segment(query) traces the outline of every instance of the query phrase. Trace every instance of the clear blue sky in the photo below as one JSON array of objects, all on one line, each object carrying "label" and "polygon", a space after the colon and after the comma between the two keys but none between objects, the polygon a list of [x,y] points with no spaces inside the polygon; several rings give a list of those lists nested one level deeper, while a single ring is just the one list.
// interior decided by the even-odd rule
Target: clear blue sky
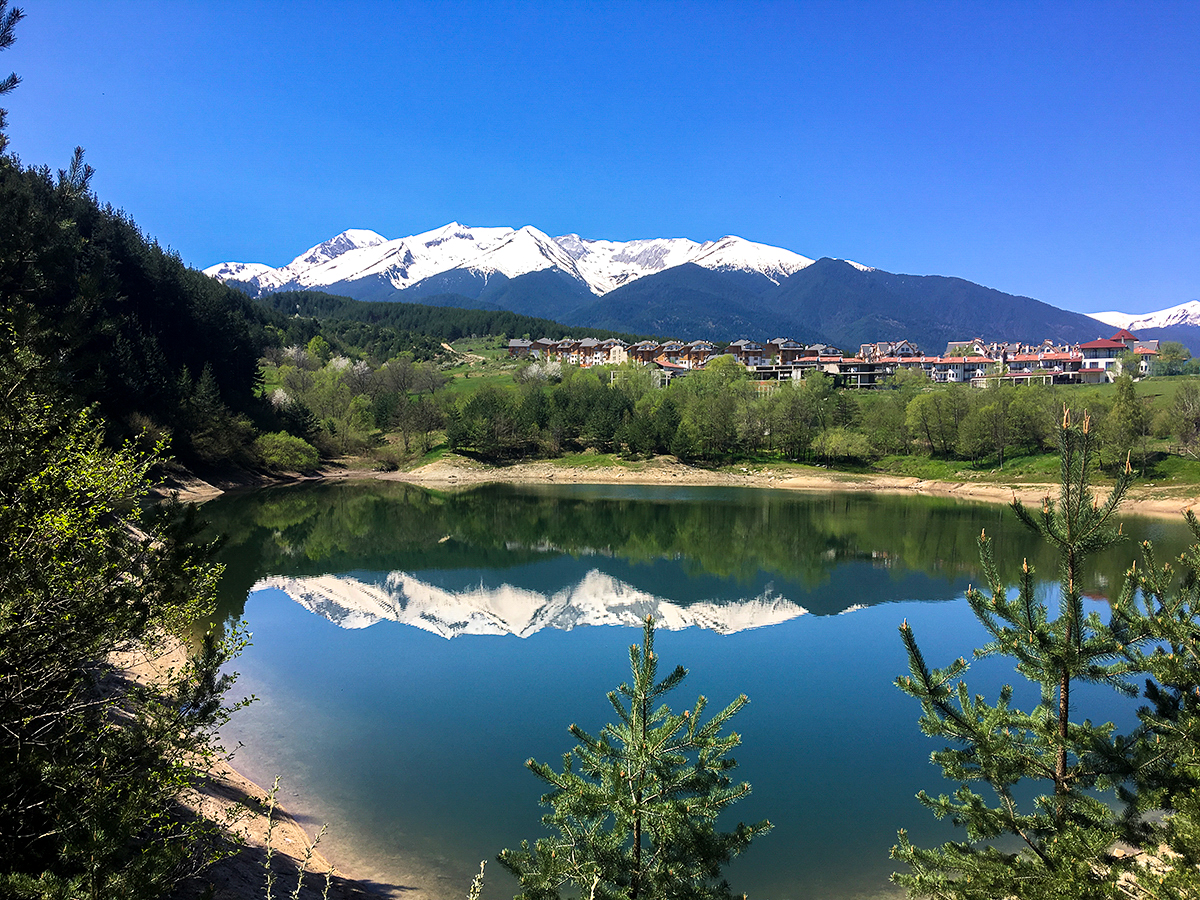
[{"label": "clear blue sky", "polygon": [[533,225],[549,233],[612,239],[670,236],[707,240],[731,233],[805,254],[849,258],[894,272],[954,275],[1079,311],[1151,311],[1200,297],[1200,2],[711,3],[73,2],[26,0],[16,45],[0,56],[0,75],[15,70],[25,81],[6,99],[12,148],[26,163],[62,167],[79,144],[96,170],[93,189],[197,268],[230,259],[282,265],[305,249],[351,226],[397,238],[456,220],[474,225]]}]

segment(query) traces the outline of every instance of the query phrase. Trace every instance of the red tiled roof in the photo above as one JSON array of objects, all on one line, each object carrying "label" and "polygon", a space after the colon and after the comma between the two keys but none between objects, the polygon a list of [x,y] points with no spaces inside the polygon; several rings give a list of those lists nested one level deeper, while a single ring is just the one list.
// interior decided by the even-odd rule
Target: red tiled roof
[{"label": "red tiled roof", "polygon": [[1104,339],[1097,339],[1097,340],[1081,344],[1080,349],[1114,349],[1119,348],[1124,349],[1125,345],[1119,341]]},{"label": "red tiled roof", "polygon": [[1110,340],[1116,341],[1133,340],[1137,340],[1136,336],[1126,329],[1122,329],[1115,333]]},{"label": "red tiled roof", "polygon": [[1066,361],[1077,360],[1081,358],[1079,355],[1063,352],[1044,352],[1038,353],[1015,354],[1007,358],[1011,361],[1029,362],[1040,361]]}]

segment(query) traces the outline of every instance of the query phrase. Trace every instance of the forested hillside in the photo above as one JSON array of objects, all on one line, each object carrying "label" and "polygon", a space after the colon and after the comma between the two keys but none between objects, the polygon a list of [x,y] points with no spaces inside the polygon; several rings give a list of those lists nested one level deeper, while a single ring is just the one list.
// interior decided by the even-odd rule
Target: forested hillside
[{"label": "forested hillside", "polygon": [[[363,347],[372,339],[367,336],[369,328],[387,329],[392,332],[426,338],[431,342],[452,341],[470,335],[497,335],[543,337],[555,339],[567,336],[606,338],[612,336],[634,342],[646,336],[597,328],[569,327],[553,320],[523,315],[503,309],[476,309],[467,307],[468,298],[453,294],[431,296],[423,303],[402,303],[362,301],[318,291],[291,291],[264,295],[257,302],[286,316],[305,316],[320,319],[326,332],[345,335],[348,342]],[[454,305],[461,300],[463,307]]]},{"label": "forested hillside", "polygon": [[[117,432],[153,422],[184,422],[201,399],[216,404],[227,418],[253,404],[263,315],[147,240],[125,216],[97,204],[87,191],[90,174],[78,150],[70,166],[56,176],[0,155],[0,610],[0,897],[35,899],[116,897],[156,900],[221,854],[219,827],[187,812],[179,801],[217,758],[216,733],[232,711],[221,696],[232,680],[220,671],[239,645],[206,636],[192,659],[161,669],[155,682],[137,686],[122,668],[137,659],[160,659],[211,612],[219,568],[211,564],[212,547],[199,542],[196,516],[174,504],[146,504],[156,453],[105,447],[100,411]],[[0,0],[0,50],[9,46],[22,13]],[[19,77],[0,79],[0,95],[16,87]],[[4,112],[0,109],[0,153],[4,148]]]},{"label": "forested hillside", "polygon": [[258,379],[257,362],[273,317],[243,296],[190,268],[141,232],[127,215],[101,203],[87,189],[91,172],[78,150],[70,168],[53,176],[48,168],[27,168],[11,157],[0,157],[0,293],[19,342],[55,363],[59,382],[82,404],[96,404],[113,429],[129,431],[146,422],[174,430],[186,428],[188,405],[217,399],[233,413],[251,412]]}]

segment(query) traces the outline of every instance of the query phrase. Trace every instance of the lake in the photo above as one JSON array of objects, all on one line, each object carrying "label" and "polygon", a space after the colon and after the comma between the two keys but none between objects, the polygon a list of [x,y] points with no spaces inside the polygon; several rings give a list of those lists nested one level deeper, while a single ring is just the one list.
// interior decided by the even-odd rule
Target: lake
[{"label": "lake", "polygon": [[[571,722],[595,734],[613,717],[605,694],[629,678],[628,649],[647,614],[655,617],[661,672],[681,663],[690,673],[669,700],[677,711],[704,694],[715,711],[743,692],[752,702],[730,723],[744,741],[734,754],[754,791],[723,822],[771,820],[776,827],[726,870],[734,891],[770,898],[859,898],[900,896],[888,881],[896,830],[904,826],[917,843],[933,844],[962,834],[921,809],[913,795],[950,789],[928,757],[939,746],[918,732],[919,706],[891,684],[908,666],[897,628],[907,618],[932,666],[944,665],[984,640],[962,594],[979,576],[976,538],[986,528],[1002,574],[1014,575],[1025,558],[1052,580],[1057,562],[1003,507],[919,496],[844,494],[822,496],[764,489],[595,486],[489,486],[445,494],[394,482],[301,485],[219,498],[203,510],[227,539],[220,614],[246,620],[254,642],[236,662],[238,696],[253,692],[259,700],[237,715],[224,734],[228,746],[242,743],[234,765],[262,785],[283,775],[282,803],[313,829],[330,822],[325,854],[356,876],[371,878],[412,899],[463,897],[481,859],[489,860],[485,898],[511,897],[517,885],[494,861],[497,851],[542,836],[541,784],[522,764],[530,757],[556,765],[572,746]],[[1162,560],[1186,547],[1189,533],[1180,521],[1128,518],[1124,533],[1154,540]],[[1133,540],[1091,563],[1086,590],[1099,604],[1137,552]],[[1133,707],[1097,689],[1074,695],[1079,716],[1130,723]],[[974,663],[967,682],[992,697],[1012,672],[1002,659]],[[1033,704],[1034,694],[1018,685],[1017,701]]]}]

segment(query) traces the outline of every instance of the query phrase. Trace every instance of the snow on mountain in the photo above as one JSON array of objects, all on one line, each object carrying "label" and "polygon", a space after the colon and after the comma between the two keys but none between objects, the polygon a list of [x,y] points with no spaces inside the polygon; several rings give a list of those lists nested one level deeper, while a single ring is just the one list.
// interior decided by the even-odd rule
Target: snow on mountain
[{"label": "snow on mountain", "polygon": [[842,262],[845,262],[857,270],[864,272],[871,272],[876,271],[876,267],[867,266],[852,260],[843,259]]},{"label": "snow on mountain", "polygon": [[583,281],[587,281],[571,256],[547,235],[531,226],[526,226],[504,237],[474,260],[463,264],[460,268],[485,274],[499,272],[509,277],[549,268],[557,268]]},{"label": "snow on mountain", "polygon": [[738,270],[759,272],[777,284],[784,278],[812,264],[814,260],[786,250],[752,242],[735,236],[726,236],[719,240],[701,245],[688,261],[714,270]]},{"label": "snow on mountain", "polygon": [[1130,314],[1114,311],[1091,313],[1087,315],[1093,318],[1119,329],[1123,328],[1135,332],[1139,329],[1160,328],[1182,325],[1200,325],[1200,300],[1194,300],[1158,312],[1139,314]]},{"label": "snow on mountain", "polygon": [[454,222],[428,232],[353,250],[323,264],[298,273],[293,286],[300,288],[323,287],[346,281],[355,281],[374,276],[381,276],[398,289],[407,288],[428,277],[457,268],[470,261],[476,260],[513,233],[511,228],[472,228]]},{"label": "snow on mountain", "polygon": [[379,246],[388,240],[382,236],[370,230],[351,229],[310,248],[286,266],[277,269],[258,263],[225,262],[205,269],[204,273],[223,281],[232,280],[256,286],[261,294],[294,286],[305,273],[316,270],[354,250]]},{"label": "snow on mountain", "polygon": [[726,236],[716,241],[700,243],[683,238],[645,239],[622,242],[581,239],[576,233],[554,238],[574,259],[595,294],[603,294],[637,278],[690,262],[710,269],[752,271],[765,275],[775,283],[812,263],[812,260],[790,251],[748,241],[735,236]]},{"label": "snow on mountain", "polygon": [[554,238],[555,242],[574,259],[585,280],[594,293],[603,294],[637,278],[688,262],[702,245],[684,238],[644,239],[623,242],[583,239],[574,233]]},{"label": "snow on mountain", "polygon": [[264,264],[250,263],[226,262],[203,269],[203,273],[224,282],[232,281],[254,287],[259,293],[266,293],[278,289],[283,282],[276,270]]},{"label": "snow on mountain", "polygon": [[349,230],[306,251],[286,266],[276,269],[261,264],[221,263],[204,271],[223,281],[235,281],[253,286],[262,294],[279,290],[324,288],[367,280],[384,280],[400,291],[429,278],[458,270],[487,278],[496,273],[512,278],[535,271],[554,268],[586,285],[595,294],[602,295],[637,278],[690,262],[712,269],[758,272],[776,283],[814,261],[793,252],[731,236],[701,244],[684,238],[645,239],[623,242],[590,240],[573,233],[553,238],[528,225],[518,229],[503,227],[474,228],[455,222],[429,232],[392,240],[368,230]]},{"label": "snow on mountain", "polygon": [[430,277],[458,270],[488,276],[498,273],[511,277],[556,266],[578,280],[584,280],[571,257],[546,235],[529,225],[517,230],[503,227],[474,228],[453,222],[438,229],[400,239],[387,240],[371,232],[361,232],[379,239],[343,248],[335,256],[319,252],[333,242],[327,242],[279,272],[281,289],[309,289],[372,278],[383,278],[399,291]]},{"label": "snow on mountain", "polygon": [[374,247],[387,242],[387,239],[373,231],[357,229],[350,229],[339,234],[334,237],[311,248],[287,266],[281,271],[296,274],[319,267],[353,250]]},{"label": "snow on mountain", "polygon": [[549,594],[507,584],[490,587],[480,585],[456,592],[434,585],[401,571],[390,572],[379,584],[348,576],[327,575],[295,578],[273,576],[260,580],[252,590],[277,588],[308,609],[344,628],[363,628],[387,619],[406,624],[449,638],[464,634],[514,634],[524,638],[545,628],[566,630],[583,625],[609,625],[638,626],[651,614],[659,627],[669,630],[697,627],[728,633],[779,623],[807,613],[804,608],[770,591],[737,603],[696,603],[683,606],[648,593],[593,568],[581,581]]}]

